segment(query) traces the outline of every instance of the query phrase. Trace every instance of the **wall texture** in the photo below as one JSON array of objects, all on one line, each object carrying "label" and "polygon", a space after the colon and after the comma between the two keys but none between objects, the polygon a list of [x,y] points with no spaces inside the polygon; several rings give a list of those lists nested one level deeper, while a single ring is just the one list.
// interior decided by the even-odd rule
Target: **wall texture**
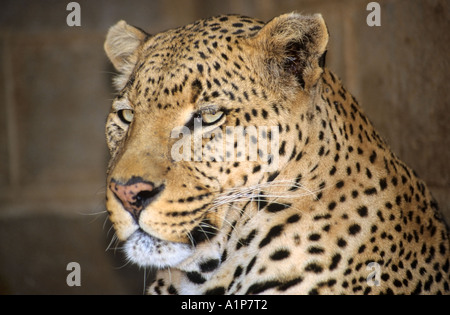
[{"label": "wall texture", "polygon": [[[443,0],[381,0],[381,27],[369,27],[366,22],[368,1],[358,0],[145,0],[120,1],[116,0],[77,1],[81,7],[81,27],[69,27],[66,23],[68,1],[5,0],[0,15],[0,293],[142,293],[143,272],[134,267],[116,268],[126,263],[117,251],[105,251],[113,235],[103,223],[107,215],[103,212],[105,169],[108,156],[103,133],[105,119],[114,93],[110,85],[113,70],[103,52],[103,41],[108,28],[121,18],[152,33],[188,23],[200,18],[223,13],[238,13],[267,20],[284,12],[323,13],[331,34],[327,65],[337,73],[360,102],[370,118],[398,155],[418,172],[428,183],[450,222],[450,93],[448,86],[450,71],[448,55],[450,43],[450,2]],[[66,266],[71,261],[79,261],[83,266],[82,287],[72,288],[66,285]]]}]

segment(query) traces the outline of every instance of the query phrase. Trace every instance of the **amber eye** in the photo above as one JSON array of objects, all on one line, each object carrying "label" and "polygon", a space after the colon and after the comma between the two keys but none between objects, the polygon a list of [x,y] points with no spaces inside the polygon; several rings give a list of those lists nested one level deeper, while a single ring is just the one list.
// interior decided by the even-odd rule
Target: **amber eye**
[{"label": "amber eye", "polygon": [[134,111],[130,109],[122,109],[117,112],[118,116],[122,122],[126,124],[130,124],[132,122],[134,115]]},{"label": "amber eye", "polygon": [[217,122],[221,119],[224,114],[224,112],[222,111],[216,111],[218,112],[212,111],[214,112],[206,113],[202,113],[202,120],[207,124],[213,124]]}]

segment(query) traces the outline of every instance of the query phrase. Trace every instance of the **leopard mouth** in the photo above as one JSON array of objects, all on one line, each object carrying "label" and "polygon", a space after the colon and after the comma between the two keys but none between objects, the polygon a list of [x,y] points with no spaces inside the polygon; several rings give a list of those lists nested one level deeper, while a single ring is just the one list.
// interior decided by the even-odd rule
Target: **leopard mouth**
[{"label": "leopard mouth", "polygon": [[128,260],[142,267],[149,267],[164,268],[176,266],[193,254],[194,250],[190,245],[182,243],[171,242],[162,240],[148,234],[141,229],[137,229],[125,242],[124,249]]}]

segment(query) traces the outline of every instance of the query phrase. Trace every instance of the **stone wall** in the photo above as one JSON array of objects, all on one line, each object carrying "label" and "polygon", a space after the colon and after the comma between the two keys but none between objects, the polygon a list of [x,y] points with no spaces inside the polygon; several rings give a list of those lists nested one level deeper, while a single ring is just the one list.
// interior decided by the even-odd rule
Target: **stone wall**
[{"label": "stone wall", "polygon": [[[188,23],[200,18],[223,13],[238,13],[267,20],[284,12],[323,13],[331,34],[327,65],[341,77],[348,88],[360,102],[370,118],[398,155],[418,172],[428,183],[450,222],[450,137],[449,90],[450,2],[443,0],[378,0],[381,7],[381,26],[369,27],[366,22],[368,1],[358,0],[145,0],[120,1],[116,0],[77,1],[81,7],[81,27],[69,27],[66,23],[68,1],[5,0],[0,15],[0,293],[142,293],[143,271],[129,267],[117,270],[125,262],[118,252],[106,249],[113,235],[102,223],[107,218],[104,212],[105,170],[108,156],[103,133],[105,120],[114,92],[110,86],[113,69],[104,55],[102,45],[108,28],[121,18],[152,33]],[[82,276],[85,281],[80,288],[69,288],[65,281],[67,263],[78,260],[83,267]]]}]

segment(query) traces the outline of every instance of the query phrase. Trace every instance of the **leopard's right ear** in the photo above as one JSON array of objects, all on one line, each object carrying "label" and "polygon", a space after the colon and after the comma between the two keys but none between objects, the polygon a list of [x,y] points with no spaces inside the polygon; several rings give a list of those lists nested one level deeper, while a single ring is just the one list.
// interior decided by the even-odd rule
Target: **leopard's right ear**
[{"label": "leopard's right ear", "polygon": [[288,13],[275,18],[267,23],[250,41],[255,53],[254,62],[257,62],[256,67],[259,67],[271,86],[286,87],[291,86],[294,78],[300,88],[307,92],[316,85],[322,73],[325,59],[325,54],[329,36],[327,28],[323,18],[319,13],[311,16],[294,13]]},{"label": "leopard's right ear", "polygon": [[115,81],[116,87],[119,89],[123,87],[120,81],[127,80],[131,73],[137,61],[137,53],[138,49],[143,42],[145,42],[149,35],[143,31],[126,23],[125,21],[121,20],[109,29],[104,45],[105,52],[114,66],[121,74]]}]

